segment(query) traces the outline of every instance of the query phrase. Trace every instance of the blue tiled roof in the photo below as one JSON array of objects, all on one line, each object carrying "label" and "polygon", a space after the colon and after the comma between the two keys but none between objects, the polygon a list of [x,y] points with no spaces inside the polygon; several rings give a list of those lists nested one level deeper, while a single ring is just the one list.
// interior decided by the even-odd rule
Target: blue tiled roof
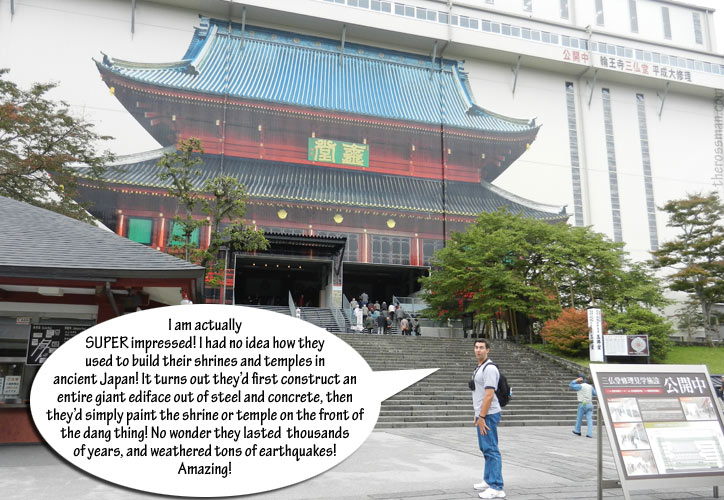
[{"label": "blue tiled roof", "polygon": [[[373,209],[438,214],[443,212],[443,182],[438,179],[427,179],[324,167],[292,164],[263,160],[226,157],[223,164],[223,174],[237,178],[246,188],[250,198],[282,202],[296,202],[345,207],[364,207]],[[445,185],[445,214],[474,217],[483,212],[492,212],[502,207],[530,218],[561,221],[568,219],[561,207],[540,204],[514,196],[490,184],[447,181]],[[170,182],[160,180],[158,176],[161,170],[157,165],[161,152],[156,155],[148,155],[135,159],[129,159],[106,171],[102,182],[141,187],[154,187],[165,191]],[[193,180],[195,188],[200,189],[206,181],[221,174],[220,157],[215,155],[202,155],[203,162],[198,176]],[[78,177],[92,178],[89,168],[77,169]]]},{"label": "blue tiled roof", "polygon": [[430,57],[349,43],[345,44],[343,56],[339,41],[250,26],[243,33],[241,25],[210,19],[202,19],[182,60],[167,64],[137,63],[112,59],[106,56],[98,64],[102,69],[136,81],[168,88],[206,94],[224,95],[226,91],[233,97],[387,119],[438,125],[443,123],[452,128],[498,133],[529,133],[537,128],[533,121],[512,119],[489,112],[475,103],[461,62],[436,59],[434,65]]}]

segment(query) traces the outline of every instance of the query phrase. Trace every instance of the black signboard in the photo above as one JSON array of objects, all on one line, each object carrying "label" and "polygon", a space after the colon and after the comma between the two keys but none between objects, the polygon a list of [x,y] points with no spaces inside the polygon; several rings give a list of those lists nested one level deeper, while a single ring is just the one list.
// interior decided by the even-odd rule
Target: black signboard
[{"label": "black signboard", "polygon": [[610,365],[592,365],[591,369],[621,482],[624,489],[656,488],[671,485],[711,485],[724,484],[724,427],[707,371],[705,366],[670,365],[666,366]]},{"label": "black signboard", "polygon": [[26,365],[41,365],[55,350],[77,334],[87,329],[89,326],[53,325],[39,325],[33,324],[31,327],[26,360]]}]

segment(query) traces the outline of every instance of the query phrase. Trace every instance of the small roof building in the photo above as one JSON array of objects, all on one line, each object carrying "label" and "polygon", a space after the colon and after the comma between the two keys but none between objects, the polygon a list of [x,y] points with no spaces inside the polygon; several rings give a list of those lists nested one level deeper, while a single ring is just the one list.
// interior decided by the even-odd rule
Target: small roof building
[{"label": "small roof building", "polygon": [[158,306],[180,304],[184,292],[196,303],[203,295],[204,269],[200,267],[119,236],[110,231],[28,204],[0,196],[0,287],[0,381],[5,389],[0,391],[0,443],[38,441],[27,408],[30,387],[36,371],[44,359],[72,335],[95,324],[125,313]]}]

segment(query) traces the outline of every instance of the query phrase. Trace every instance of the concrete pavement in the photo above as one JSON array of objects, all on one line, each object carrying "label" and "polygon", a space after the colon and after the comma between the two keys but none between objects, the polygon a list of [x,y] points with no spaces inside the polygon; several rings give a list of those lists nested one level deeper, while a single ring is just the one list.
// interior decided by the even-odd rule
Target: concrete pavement
[{"label": "concrete pavement", "polygon": [[[302,483],[267,493],[242,497],[251,500],[453,500],[478,498],[471,485],[481,480],[484,461],[478,449],[473,424],[467,428],[432,428],[392,429],[373,432],[359,450],[335,468]],[[499,434],[507,499],[518,500],[596,499],[596,439],[574,436],[569,427],[500,427]],[[4,500],[119,500],[161,498],[155,495],[127,489],[102,481],[75,468],[42,445],[0,446],[0,497]],[[685,490],[657,490],[633,493],[633,499],[641,500],[713,499],[712,488],[696,488]],[[617,476],[608,443],[604,436],[604,478],[614,480]],[[604,499],[624,498],[621,489],[604,490]],[[724,498],[724,487],[719,488]]]}]

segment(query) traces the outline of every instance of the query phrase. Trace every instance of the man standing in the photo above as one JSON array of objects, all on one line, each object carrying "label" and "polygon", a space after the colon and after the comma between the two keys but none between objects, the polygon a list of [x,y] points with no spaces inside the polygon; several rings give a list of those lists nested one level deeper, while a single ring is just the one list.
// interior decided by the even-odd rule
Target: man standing
[{"label": "man standing", "polygon": [[593,426],[592,417],[593,409],[592,398],[597,396],[595,389],[592,385],[588,384],[584,375],[580,374],[578,378],[573,380],[569,383],[569,387],[577,392],[578,402],[578,409],[576,422],[573,433],[581,437],[581,426],[583,417],[585,414],[587,425],[587,433],[585,437],[592,438]]},{"label": "man standing", "polygon": [[483,454],[485,459],[484,478],[483,482],[475,484],[474,488],[479,490],[484,489],[478,496],[483,499],[504,498],[501,455],[498,446],[498,434],[497,429],[501,414],[501,409],[495,391],[497,387],[500,374],[498,369],[488,357],[490,350],[490,342],[486,339],[476,339],[474,345],[474,353],[478,361],[478,365],[473,374],[471,385],[476,427],[479,447]]}]

